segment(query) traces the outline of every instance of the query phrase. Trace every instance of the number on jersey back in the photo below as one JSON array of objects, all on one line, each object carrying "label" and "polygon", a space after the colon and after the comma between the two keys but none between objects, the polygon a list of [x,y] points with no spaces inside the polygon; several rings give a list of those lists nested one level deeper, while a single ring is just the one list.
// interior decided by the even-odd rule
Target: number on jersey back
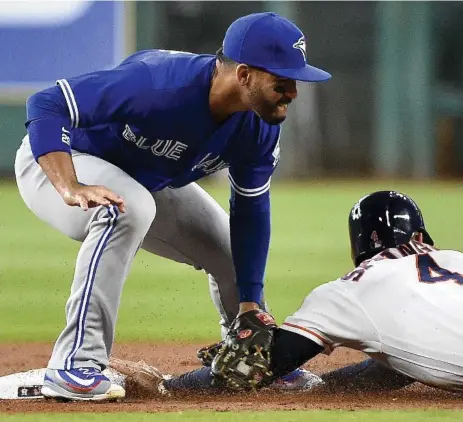
[{"label": "number on jersey back", "polygon": [[433,283],[440,282],[453,281],[460,285],[463,284],[463,275],[455,272],[452,272],[447,269],[440,267],[432,257],[428,254],[424,254],[422,255],[416,255],[416,261],[419,281],[426,283]]}]

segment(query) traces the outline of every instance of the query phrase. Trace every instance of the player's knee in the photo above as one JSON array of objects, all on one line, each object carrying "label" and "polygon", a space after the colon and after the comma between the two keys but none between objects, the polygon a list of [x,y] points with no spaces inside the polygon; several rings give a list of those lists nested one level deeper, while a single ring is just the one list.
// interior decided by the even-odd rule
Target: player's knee
[{"label": "player's knee", "polygon": [[147,190],[145,195],[139,195],[135,198],[126,202],[126,212],[121,216],[124,221],[124,224],[129,228],[131,232],[144,236],[154,220],[156,213],[156,204],[151,194]]}]

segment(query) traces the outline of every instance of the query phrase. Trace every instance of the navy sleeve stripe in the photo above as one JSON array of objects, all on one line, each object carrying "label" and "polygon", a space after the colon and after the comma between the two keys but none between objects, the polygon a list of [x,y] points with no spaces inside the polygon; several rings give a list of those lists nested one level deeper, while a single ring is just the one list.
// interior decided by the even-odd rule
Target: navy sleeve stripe
[{"label": "navy sleeve stripe", "polygon": [[60,87],[65,97],[68,108],[70,113],[71,123],[71,127],[76,128],[79,126],[79,112],[75,98],[71,88],[67,80],[63,79],[57,81],[57,83]]},{"label": "navy sleeve stripe", "polygon": [[253,188],[249,189],[243,188],[237,185],[230,174],[229,173],[228,177],[232,187],[235,191],[237,193],[243,196],[248,197],[255,197],[261,195],[269,190],[271,181],[271,176],[268,180],[263,186],[257,188]]}]

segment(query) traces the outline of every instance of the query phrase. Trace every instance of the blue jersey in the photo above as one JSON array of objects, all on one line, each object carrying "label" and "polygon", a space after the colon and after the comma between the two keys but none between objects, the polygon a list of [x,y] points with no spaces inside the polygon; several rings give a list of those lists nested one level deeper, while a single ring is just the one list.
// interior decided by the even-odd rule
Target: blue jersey
[{"label": "blue jersey", "polygon": [[280,125],[269,125],[252,111],[236,112],[221,124],[216,123],[209,108],[209,94],[216,60],[214,56],[162,50],[140,51],[131,56],[114,69],[95,72],[72,78],[58,80],[57,85],[34,95],[27,100],[27,127],[33,153],[36,159],[50,152],[75,150],[97,156],[119,167],[152,192],[168,187],[181,187],[216,171],[229,167],[229,177],[232,188],[231,211],[231,237],[233,254],[242,301],[258,301],[261,297],[264,271],[270,233],[269,198],[270,179],[279,158]]},{"label": "blue jersey", "polygon": [[28,128],[35,158],[52,151],[73,149],[97,156],[114,164],[122,169],[150,191],[157,191],[167,186],[180,187],[211,173],[230,166],[230,180],[236,190],[245,195],[256,195],[268,189],[270,178],[278,158],[278,142],[280,127],[268,125],[253,112],[236,112],[220,125],[214,121],[209,108],[209,91],[215,64],[215,56],[158,50],[137,52],[113,70],[96,72],[56,82],[58,86],[48,89],[45,93],[65,101],[65,106],[61,113],[68,120],[56,126],[56,136],[41,137],[40,121],[35,120],[34,103],[42,101],[40,94],[28,100]]}]

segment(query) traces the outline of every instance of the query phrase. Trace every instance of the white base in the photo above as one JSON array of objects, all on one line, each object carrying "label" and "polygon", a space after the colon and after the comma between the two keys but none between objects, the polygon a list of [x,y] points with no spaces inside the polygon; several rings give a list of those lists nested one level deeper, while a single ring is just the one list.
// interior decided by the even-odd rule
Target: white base
[{"label": "white base", "polygon": [[[0,400],[5,399],[39,399],[44,397],[42,396],[28,397],[18,397],[18,389],[22,387],[33,386],[42,386],[46,370],[46,368],[41,368],[18,373],[16,373],[0,377]],[[125,375],[121,374],[113,369],[110,368],[103,370],[103,374],[109,378],[112,383],[125,387]]]}]

